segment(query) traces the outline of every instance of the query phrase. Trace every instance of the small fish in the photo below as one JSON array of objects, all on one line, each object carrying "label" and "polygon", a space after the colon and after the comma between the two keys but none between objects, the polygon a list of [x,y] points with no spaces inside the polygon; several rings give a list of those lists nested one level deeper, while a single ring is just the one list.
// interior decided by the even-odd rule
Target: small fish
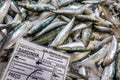
[{"label": "small fish", "polygon": [[102,75],[101,80],[114,80],[115,72],[115,62],[114,60],[111,64],[105,67]]},{"label": "small fish", "polygon": [[11,0],[7,0],[4,4],[0,9],[0,23],[3,23],[3,21],[8,12],[8,11],[10,7]]},{"label": "small fish", "polygon": [[6,24],[12,22],[13,21],[13,17],[9,15],[6,15],[5,20],[5,22]]},{"label": "small fish", "polygon": [[71,77],[67,76],[65,80],[73,80]]},{"label": "small fish", "polygon": [[107,27],[103,26],[95,26],[96,29],[102,32],[111,32],[111,29]]},{"label": "small fish", "polygon": [[96,63],[101,60],[101,59],[105,57],[106,53],[106,46],[104,46],[104,47],[99,50],[99,51],[85,59],[80,62],[76,62],[72,64],[72,68],[76,70],[77,68],[78,70],[80,66],[88,67],[93,70],[96,75],[100,76],[100,73],[97,68],[95,64]]},{"label": "small fish", "polygon": [[100,40],[100,41],[106,38],[107,37],[111,36],[110,35],[109,33],[101,33],[100,31],[98,32],[93,32],[92,36],[92,40],[96,39],[94,40]]},{"label": "small fish", "polygon": [[91,21],[95,22],[98,21],[97,18],[93,17],[89,15],[79,15],[75,16],[76,18],[77,19],[83,21]]},{"label": "small fish", "polygon": [[32,22],[31,25],[29,21],[27,21],[23,23],[21,27],[10,36],[9,37],[6,42],[4,46],[4,49],[8,49],[18,40],[22,37],[23,37],[24,34],[28,32],[27,31],[32,27]]},{"label": "small fish", "polygon": [[86,47],[87,47],[92,36],[92,29],[90,28],[86,28],[82,30],[82,41]]},{"label": "small fish", "polygon": [[88,27],[92,24],[90,23],[82,23],[77,25],[71,30],[72,32],[83,29],[84,28]]},{"label": "small fish", "polygon": [[52,23],[45,28],[40,32],[34,36],[34,38],[39,36],[53,29],[66,24],[65,22],[61,21],[57,22]]},{"label": "small fish", "polygon": [[39,32],[52,22],[55,17],[55,15],[53,15],[49,17],[48,18],[41,21],[36,22],[33,26],[29,31],[27,35],[27,36],[31,36],[34,35]]},{"label": "small fish", "polygon": [[78,71],[78,74],[84,78],[87,78],[88,77],[87,72],[85,67],[80,67]]},{"label": "small fish", "polygon": [[99,7],[101,7],[102,10],[106,19],[113,23],[114,26],[115,24],[116,28],[118,24],[119,26],[119,21],[118,23],[117,19],[113,19],[113,17],[109,11],[105,6],[106,5],[100,4]]},{"label": "small fish", "polygon": [[18,6],[14,0],[11,2],[11,4],[10,8],[15,12],[19,14],[20,12],[19,8],[18,7]]},{"label": "small fish", "polygon": [[75,18],[73,17],[71,21],[65,26],[63,30],[61,30],[59,34],[57,36],[53,41],[50,46],[55,47],[59,46],[59,45],[63,44],[63,43],[67,38],[69,34],[69,32],[72,28],[74,24]]},{"label": "small fish", "polygon": [[26,9],[31,11],[36,12],[46,11],[55,10],[55,9],[52,5],[48,4],[19,4],[20,6]]},{"label": "small fish", "polygon": [[55,38],[53,37],[57,37],[55,36],[60,32],[61,28],[62,30],[64,26],[57,28],[46,33],[36,38],[34,38],[33,37],[32,42],[39,44],[46,43],[48,43]]},{"label": "small fish", "polygon": [[118,47],[118,43],[116,38],[113,34],[113,37],[110,48],[103,62],[103,66],[106,66],[110,64],[114,59],[117,52]]},{"label": "small fish", "polygon": [[3,29],[11,29],[18,25],[21,21],[16,21],[18,22],[13,22],[6,24],[0,24],[0,30]]},{"label": "small fish", "polygon": [[51,0],[51,4],[57,9],[59,9],[59,6],[57,0]]},{"label": "small fish", "polygon": [[64,44],[57,47],[59,49],[69,51],[76,51],[74,50],[78,51],[76,50],[81,50],[85,48],[85,45],[81,42],[71,42],[73,43]]},{"label": "small fish", "polygon": [[102,26],[111,27],[112,23],[111,23],[104,19],[98,16],[95,17],[99,20],[95,23],[95,24],[99,26]]},{"label": "small fish", "polygon": [[60,16],[62,20],[66,22],[70,22],[70,19],[67,17],[62,15]]},{"label": "small fish", "polygon": [[95,45],[95,47],[94,51],[96,51],[103,47],[103,46],[112,40],[112,36],[109,36],[105,38],[99,43],[97,44],[99,45]]},{"label": "small fish", "polygon": [[37,20],[42,20],[47,18],[53,15],[53,13],[49,12],[44,12],[40,14]]},{"label": "small fish", "polygon": [[116,80],[120,80],[120,52],[119,50],[118,56],[115,58],[117,58],[116,61]]},{"label": "small fish", "polygon": [[58,14],[71,15],[78,15],[82,14],[85,9],[91,5],[84,5],[86,6],[82,6],[77,9],[65,9],[59,10],[61,9],[57,10],[51,11]]},{"label": "small fish", "polygon": [[76,0],[57,0],[59,7],[63,7],[68,5],[75,1]]},{"label": "small fish", "polygon": [[27,10],[23,8],[21,8],[20,11],[20,16],[22,19],[22,21],[25,21],[27,17]]},{"label": "small fish", "polygon": [[70,55],[71,57],[70,61],[71,63],[76,61],[84,59],[84,58],[90,54],[90,51],[85,51],[87,52],[75,52]]},{"label": "small fish", "polygon": [[104,0],[84,0],[86,1],[82,1],[82,3],[89,4],[95,4],[98,3],[96,4],[104,3],[106,1]]},{"label": "small fish", "polygon": [[47,4],[51,1],[49,0],[40,0],[36,3],[41,4]]}]

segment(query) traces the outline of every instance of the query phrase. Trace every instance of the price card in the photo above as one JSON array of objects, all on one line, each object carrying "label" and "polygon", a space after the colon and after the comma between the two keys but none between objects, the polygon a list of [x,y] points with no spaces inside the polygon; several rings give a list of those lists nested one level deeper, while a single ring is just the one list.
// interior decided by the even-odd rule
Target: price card
[{"label": "price card", "polygon": [[2,80],[65,80],[66,75],[69,62],[70,58],[69,56],[59,52],[53,50],[48,48],[43,47],[27,41],[23,39],[20,39],[17,43],[15,48],[12,54],[12,56],[9,62],[4,74],[2,78]]}]

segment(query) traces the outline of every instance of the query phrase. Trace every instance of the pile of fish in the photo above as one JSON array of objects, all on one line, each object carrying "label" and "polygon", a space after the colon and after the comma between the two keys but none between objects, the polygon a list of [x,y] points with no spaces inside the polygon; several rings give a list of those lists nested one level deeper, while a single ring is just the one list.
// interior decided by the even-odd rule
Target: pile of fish
[{"label": "pile of fish", "polygon": [[71,58],[67,74],[66,80],[120,80],[120,25],[120,0],[0,0],[0,62],[0,75],[1,75],[10,58],[11,55],[14,48],[15,43],[21,38],[23,38],[27,40],[36,44],[50,48],[71,56]]}]

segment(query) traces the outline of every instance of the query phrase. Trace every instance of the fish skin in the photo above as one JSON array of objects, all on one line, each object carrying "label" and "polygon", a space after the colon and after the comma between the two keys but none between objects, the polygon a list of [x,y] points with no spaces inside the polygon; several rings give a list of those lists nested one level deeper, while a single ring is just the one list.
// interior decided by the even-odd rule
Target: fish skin
[{"label": "fish skin", "polygon": [[78,50],[86,47],[85,46],[82,42],[71,42],[73,43],[64,44],[57,47],[58,49],[67,50],[74,50],[72,51],[77,50]]},{"label": "fish skin", "polygon": [[34,35],[39,32],[52,22],[53,20],[56,16],[55,15],[48,17],[48,18],[41,21],[35,22],[35,24],[33,26],[28,32],[27,36],[31,36]]},{"label": "fish skin", "polygon": [[90,54],[90,51],[85,51],[87,52],[75,52],[70,55],[71,57],[70,61],[71,63],[79,60],[83,60],[82,59]]},{"label": "fish skin", "polygon": [[113,34],[113,37],[110,48],[103,62],[103,66],[106,66],[110,64],[114,59],[117,52],[118,47],[118,43],[116,38]]},{"label": "fish skin", "polygon": [[40,43],[48,41],[46,42],[49,42],[52,38],[53,40],[55,36],[59,33],[61,29],[63,29],[64,26],[62,26],[62,27],[54,29],[55,30],[51,30],[51,31],[44,34],[36,38],[34,38],[33,37],[32,42],[40,44]]},{"label": "fish skin", "polygon": [[76,62],[72,64],[72,68],[76,70],[78,70],[80,66],[88,67],[89,68],[94,71],[94,73],[98,76],[102,75],[101,74],[101,72],[99,72],[95,64],[96,63],[100,60],[105,57],[106,53],[105,49],[106,51],[106,46],[104,46],[104,47],[99,50],[99,51],[85,59],[81,61]]},{"label": "fish skin", "polygon": [[34,36],[34,38],[39,36],[53,29],[66,24],[66,22],[60,21],[59,22],[55,22],[50,24],[40,32]]},{"label": "fish skin", "polygon": [[28,32],[27,31],[32,27],[32,22],[31,25],[29,21],[25,21],[19,29],[14,32],[11,36],[9,36],[4,46],[4,49],[9,49],[16,41],[22,37],[23,37],[24,34]]},{"label": "fish skin", "polygon": [[11,4],[10,8],[15,12],[19,14],[20,12],[19,8],[18,7],[18,6],[14,0],[11,2]]},{"label": "fish skin", "polygon": [[90,28],[85,28],[84,30],[83,28],[82,35],[82,41],[86,47],[87,47],[92,36],[92,29]]},{"label": "fish skin", "polygon": [[116,80],[119,80],[120,78],[120,51],[119,49],[118,56],[115,58],[117,58],[116,61]]},{"label": "fish skin", "polygon": [[36,12],[46,11],[55,10],[55,7],[51,6],[53,5],[47,4],[19,4],[20,6],[26,9],[31,11]]},{"label": "fish skin", "polygon": [[0,23],[3,23],[3,21],[8,12],[8,10],[10,7],[11,0],[7,0],[0,9]]},{"label": "fish skin", "polygon": [[115,80],[113,79],[115,75],[115,61],[112,62],[112,63],[104,68],[103,74],[101,78],[101,80]]},{"label": "fish skin", "polygon": [[76,0],[57,0],[59,7],[63,7],[66,6],[75,1]]},{"label": "fish skin", "polygon": [[74,16],[71,21],[65,26],[63,30],[61,30],[59,34],[57,36],[53,41],[50,46],[55,47],[59,46],[59,45],[63,44],[63,43],[67,38],[69,34],[69,32],[72,28],[75,20]]}]

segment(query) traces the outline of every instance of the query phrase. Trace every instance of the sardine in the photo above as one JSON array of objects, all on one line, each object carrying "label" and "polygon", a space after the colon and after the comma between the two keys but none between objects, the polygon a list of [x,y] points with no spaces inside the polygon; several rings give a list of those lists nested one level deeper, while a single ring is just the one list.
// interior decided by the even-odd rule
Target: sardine
[{"label": "sardine", "polygon": [[59,45],[63,44],[63,43],[67,38],[69,34],[69,32],[72,28],[74,24],[75,18],[73,18],[64,28],[64,29],[60,31],[60,32],[57,36],[53,41],[50,46],[55,47],[59,46]]},{"label": "sardine", "polygon": [[35,23],[31,29],[29,31],[27,35],[30,36],[34,35],[39,32],[52,22],[52,21],[55,17],[55,15],[54,15],[50,17],[48,17],[48,18],[41,21]]},{"label": "sardine", "polygon": [[107,54],[103,63],[103,66],[107,66],[108,65],[114,60],[118,47],[118,43],[116,38],[113,34],[113,37],[110,48]]},{"label": "sardine", "polygon": [[104,68],[103,75],[102,74],[101,80],[114,80],[115,72],[115,61],[112,62],[112,63]]},{"label": "sardine", "polygon": [[56,22],[52,23],[45,28],[40,32],[37,34],[36,35],[34,38],[39,36],[53,29],[66,24],[65,22],[59,21],[60,22]]},{"label": "sardine", "polygon": [[82,41],[86,47],[87,47],[92,36],[92,29],[90,28],[85,28],[84,30],[83,28],[82,35]]},{"label": "sardine", "polygon": [[8,10],[10,6],[11,0],[7,0],[4,4],[0,9],[0,23],[3,23],[3,21],[8,12]]},{"label": "sardine", "polygon": [[19,4],[20,6],[28,10],[36,12],[46,11],[55,10],[55,9],[52,5],[48,4]]}]

